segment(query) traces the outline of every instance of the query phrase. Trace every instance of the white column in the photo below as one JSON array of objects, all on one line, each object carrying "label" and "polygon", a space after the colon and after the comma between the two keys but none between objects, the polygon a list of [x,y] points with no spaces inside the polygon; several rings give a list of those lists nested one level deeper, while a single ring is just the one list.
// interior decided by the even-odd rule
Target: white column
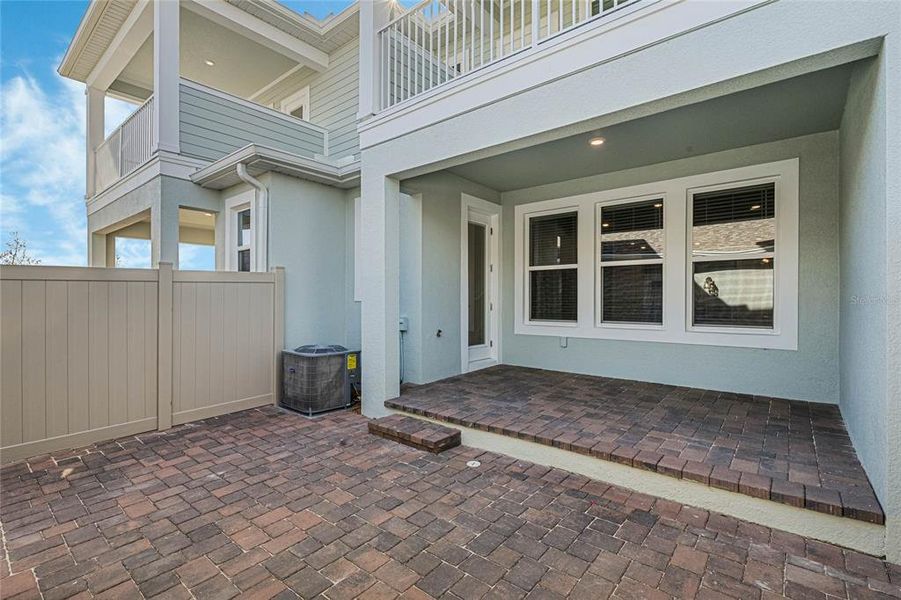
[{"label": "white column", "polygon": [[161,262],[171,263],[176,270],[178,266],[179,222],[178,204],[174,202],[166,202],[166,198],[158,197],[153,202],[151,209],[151,267],[156,269]]},{"label": "white column", "polygon": [[178,153],[180,148],[178,115],[179,101],[179,0],[154,0],[154,96],[153,151],[161,150]]},{"label": "white column", "polygon": [[85,88],[86,101],[86,198],[92,198],[96,192],[95,169],[95,149],[104,141],[105,113],[105,91],[89,87]]},{"label": "white column", "polygon": [[399,303],[399,182],[367,167],[363,161],[361,222],[365,224],[362,230],[361,254],[363,266],[362,277],[362,325],[363,415],[374,417],[388,414],[383,401],[399,396],[399,333],[398,329]]},{"label": "white column", "polygon": [[372,0],[360,2],[360,32],[359,61],[360,67],[359,112],[358,117],[362,118],[376,113],[379,109],[380,88],[381,84],[380,77],[381,51],[377,31],[389,22],[391,1],[385,0]]}]

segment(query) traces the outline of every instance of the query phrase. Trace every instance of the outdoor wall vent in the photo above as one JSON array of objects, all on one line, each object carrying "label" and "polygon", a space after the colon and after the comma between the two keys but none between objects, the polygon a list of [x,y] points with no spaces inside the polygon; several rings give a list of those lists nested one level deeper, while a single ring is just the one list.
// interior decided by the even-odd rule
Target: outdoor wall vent
[{"label": "outdoor wall vent", "polygon": [[282,389],[281,406],[311,416],[315,414],[337,409],[350,407],[359,394],[360,374],[360,351],[350,351],[340,345],[306,345],[297,348],[293,351],[286,350],[282,352]]}]

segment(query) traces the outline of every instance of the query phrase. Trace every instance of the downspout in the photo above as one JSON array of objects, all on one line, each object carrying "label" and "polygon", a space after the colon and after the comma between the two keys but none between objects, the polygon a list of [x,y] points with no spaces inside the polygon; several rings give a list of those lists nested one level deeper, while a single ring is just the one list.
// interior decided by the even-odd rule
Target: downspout
[{"label": "downspout", "polygon": [[236,173],[240,180],[255,188],[255,196],[254,201],[256,210],[253,212],[258,216],[259,226],[259,231],[264,232],[264,250],[262,259],[257,257],[256,263],[257,270],[264,272],[268,271],[269,254],[269,223],[268,212],[269,196],[268,189],[257,179],[249,175],[245,163],[238,163],[236,166]]}]

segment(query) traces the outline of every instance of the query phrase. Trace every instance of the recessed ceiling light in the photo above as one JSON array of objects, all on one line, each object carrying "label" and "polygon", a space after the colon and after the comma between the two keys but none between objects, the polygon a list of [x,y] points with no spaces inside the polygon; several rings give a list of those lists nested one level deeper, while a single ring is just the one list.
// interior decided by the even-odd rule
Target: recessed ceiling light
[{"label": "recessed ceiling light", "polygon": [[205,59],[204,62],[208,67],[212,67],[216,64],[215,63],[214,61],[209,59]]},{"label": "recessed ceiling light", "polygon": [[769,263],[770,261],[771,260],[767,258],[763,258],[762,261],[764,263]]},{"label": "recessed ceiling light", "polygon": [[662,203],[656,203],[652,206],[654,206],[654,208],[661,208],[663,206]]},{"label": "recessed ceiling light", "polygon": [[759,205],[752,205],[750,208],[750,210],[758,210],[762,207]]},{"label": "recessed ceiling light", "polygon": [[609,223],[602,223],[602,227],[609,227]]},{"label": "recessed ceiling light", "polygon": [[212,213],[207,212],[203,213],[203,214],[208,217],[212,217],[213,215]]},{"label": "recessed ceiling light", "polygon": [[601,146],[606,142],[605,138],[601,137],[597,136],[599,137],[594,137],[589,140],[589,144],[593,147],[597,147]]}]

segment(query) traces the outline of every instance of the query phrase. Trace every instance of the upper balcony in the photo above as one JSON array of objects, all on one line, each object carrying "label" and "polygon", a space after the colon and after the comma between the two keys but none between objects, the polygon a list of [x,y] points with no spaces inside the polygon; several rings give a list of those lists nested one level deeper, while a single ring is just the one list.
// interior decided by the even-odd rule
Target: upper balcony
[{"label": "upper balcony", "polygon": [[[311,159],[325,159],[328,152],[328,130],[296,117],[182,78],[179,89],[178,128],[181,157],[206,162],[213,162],[251,144],[259,145]],[[154,99],[152,95],[141,105],[97,147],[94,153],[94,183],[98,194],[150,161],[154,152],[155,142],[152,124]]]},{"label": "upper balcony", "polygon": [[642,0],[424,0],[378,29],[377,40],[380,51],[380,66],[379,109],[388,109],[488,66],[536,48],[563,33],[588,23],[610,18],[615,14],[622,16],[639,7]]},{"label": "upper balcony", "polygon": [[[677,39],[766,3],[766,0],[724,0],[716,2],[701,0],[426,0],[397,15],[396,4],[365,3],[361,8],[361,46],[372,49],[373,60],[361,63],[361,119],[359,128],[361,149],[371,148],[443,123],[456,132],[450,121],[478,119],[477,113],[503,111],[503,106],[522,96],[537,94],[538,98],[512,112],[487,117],[494,127],[467,125],[461,129],[479,132],[480,144],[517,139],[563,127],[594,117],[599,100],[628,106],[630,91],[643,81],[642,70],[622,74],[623,80],[615,85],[595,81],[596,89],[577,100],[560,83],[605,65],[610,66],[668,40]],[[498,117],[511,117],[521,114],[514,139],[501,132]]]},{"label": "upper balcony", "polygon": [[[223,0],[93,0],[59,69],[62,75],[87,84],[87,197],[89,201],[124,181],[138,181],[137,172],[187,176],[247,146],[266,148],[311,164],[345,164],[357,151],[355,98],[339,106],[329,81],[340,80],[349,72],[356,76],[358,9],[356,5],[323,20],[296,13],[271,0],[248,0],[240,3]],[[134,112],[109,134],[105,135],[105,100],[108,96],[136,104]],[[347,66],[349,56],[353,58],[352,69]]]}]

